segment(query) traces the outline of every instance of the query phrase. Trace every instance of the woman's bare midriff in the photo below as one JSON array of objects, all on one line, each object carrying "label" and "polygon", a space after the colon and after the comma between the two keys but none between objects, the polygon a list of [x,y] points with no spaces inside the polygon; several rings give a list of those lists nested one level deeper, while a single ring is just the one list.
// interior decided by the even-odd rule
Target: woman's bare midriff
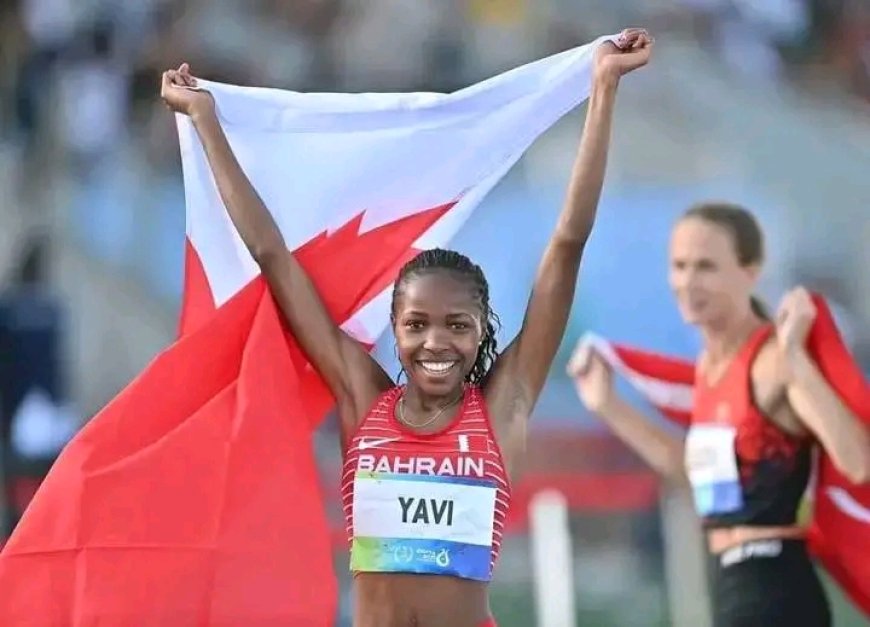
[{"label": "woman's bare midriff", "polygon": [[490,616],[488,597],[488,584],[446,576],[385,573],[357,573],[354,578],[354,627],[480,627]]},{"label": "woman's bare midriff", "polygon": [[744,526],[738,527],[711,529],[706,532],[709,551],[713,554],[719,554],[731,548],[751,541],[777,539],[803,539],[807,533],[804,528],[796,526],[760,527]]}]

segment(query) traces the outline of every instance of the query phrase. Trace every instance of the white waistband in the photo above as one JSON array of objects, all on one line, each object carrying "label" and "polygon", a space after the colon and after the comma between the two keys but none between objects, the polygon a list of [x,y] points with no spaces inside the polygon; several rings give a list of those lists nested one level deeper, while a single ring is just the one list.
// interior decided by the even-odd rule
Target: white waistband
[{"label": "white waistband", "polygon": [[761,558],[772,558],[781,555],[783,548],[783,541],[780,539],[763,539],[749,541],[726,550],[719,555],[719,563],[724,568],[752,559]]}]

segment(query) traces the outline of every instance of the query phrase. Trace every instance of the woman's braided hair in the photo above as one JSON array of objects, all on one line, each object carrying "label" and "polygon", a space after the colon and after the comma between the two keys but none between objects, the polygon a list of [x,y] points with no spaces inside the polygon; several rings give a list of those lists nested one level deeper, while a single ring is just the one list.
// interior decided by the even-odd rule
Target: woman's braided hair
[{"label": "woman's braided hair", "polygon": [[479,304],[485,325],[482,339],[474,365],[465,378],[468,383],[479,385],[484,381],[497,356],[497,346],[496,333],[500,326],[499,318],[490,308],[489,287],[482,269],[465,255],[452,250],[436,248],[423,251],[402,267],[394,287],[392,302],[392,314],[395,318],[397,300],[402,295],[405,285],[414,278],[428,273],[439,272],[448,272],[469,283]]}]

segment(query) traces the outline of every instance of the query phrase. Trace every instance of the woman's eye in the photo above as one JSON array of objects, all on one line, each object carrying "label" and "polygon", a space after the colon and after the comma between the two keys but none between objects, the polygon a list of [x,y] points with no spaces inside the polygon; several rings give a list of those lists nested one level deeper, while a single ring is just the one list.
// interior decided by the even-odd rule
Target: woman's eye
[{"label": "woman's eye", "polygon": [[410,329],[422,329],[424,325],[422,321],[413,320],[405,323],[405,326]]}]

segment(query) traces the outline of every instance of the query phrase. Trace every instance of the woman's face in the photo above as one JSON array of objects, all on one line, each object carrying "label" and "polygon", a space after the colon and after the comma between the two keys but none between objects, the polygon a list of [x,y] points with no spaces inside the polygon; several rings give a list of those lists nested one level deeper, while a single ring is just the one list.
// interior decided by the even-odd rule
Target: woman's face
[{"label": "woman's face", "polygon": [[757,280],[759,268],[757,264],[741,267],[732,234],[723,227],[700,218],[690,217],[680,221],[673,230],[670,245],[669,281],[683,319],[690,324],[703,326],[716,323],[730,316],[748,303]]},{"label": "woman's face", "polygon": [[461,387],[476,360],[482,336],[482,325],[480,304],[467,281],[446,272],[431,272],[408,279],[396,303],[394,314],[394,331],[399,359],[408,377],[425,395],[434,397],[452,395]]}]

